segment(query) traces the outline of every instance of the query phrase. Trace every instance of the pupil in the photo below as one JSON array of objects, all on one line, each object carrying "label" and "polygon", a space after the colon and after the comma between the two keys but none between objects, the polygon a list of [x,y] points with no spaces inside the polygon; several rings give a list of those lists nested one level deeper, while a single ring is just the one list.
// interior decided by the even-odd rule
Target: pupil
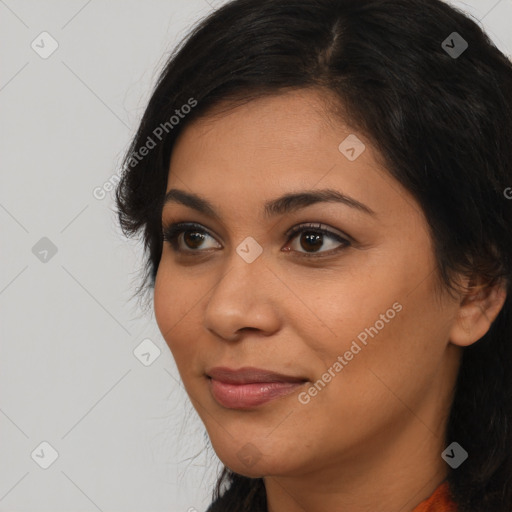
[{"label": "pupil", "polygon": [[[197,232],[189,231],[184,234],[185,242],[185,243],[193,248],[196,248],[202,243],[203,239],[203,235]],[[191,241],[191,243],[188,242]]]},{"label": "pupil", "polygon": [[[322,239],[323,235],[321,234],[310,232],[304,232],[301,238],[301,247],[306,250],[309,249],[317,249],[321,248],[322,244]],[[305,238],[307,240],[306,247],[303,242]]]}]

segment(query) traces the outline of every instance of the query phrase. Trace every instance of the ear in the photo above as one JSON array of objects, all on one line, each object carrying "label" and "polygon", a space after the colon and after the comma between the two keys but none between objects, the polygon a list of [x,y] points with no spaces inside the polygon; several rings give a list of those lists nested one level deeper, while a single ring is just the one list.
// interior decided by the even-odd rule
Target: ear
[{"label": "ear", "polygon": [[493,286],[481,285],[477,285],[471,280],[467,293],[463,295],[450,335],[450,340],[453,344],[463,347],[468,346],[476,342],[486,334],[502,308],[507,296],[505,285],[501,282]]}]

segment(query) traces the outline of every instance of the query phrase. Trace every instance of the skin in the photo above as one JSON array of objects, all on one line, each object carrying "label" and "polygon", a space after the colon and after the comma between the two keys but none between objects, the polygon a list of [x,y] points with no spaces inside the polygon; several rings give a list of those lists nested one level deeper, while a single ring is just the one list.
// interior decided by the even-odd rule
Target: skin
[{"label": "skin", "polygon": [[[440,455],[447,445],[443,437],[462,348],[484,335],[504,303],[505,293],[501,288],[453,297],[440,288],[427,221],[415,199],[380,165],[380,156],[365,136],[326,114],[325,92],[307,89],[257,99],[217,117],[214,112],[187,125],[177,141],[171,159],[167,188],[196,193],[214,204],[219,220],[176,202],[166,203],[162,213],[163,226],[176,222],[196,222],[207,232],[202,243],[180,242],[180,247],[189,254],[179,254],[165,241],[155,285],[154,302],[157,323],[172,352],[185,387],[206,428],[217,455],[230,469],[249,477],[264,477],[269,512],[342,510],[348,512],[367,512],[378,506],[379,512],[411,511],[447,477],[448,467]],[[291,394],[249,410],[226,409],[211,396],[205,371],[213,366],[252,366],[306,378],[310,381]],[[332,188],[362,202],[376,213],[372,215],[339,203],[323,202],[269,219],[263,215],[263,203],[287,193]],[[308,404],[299,403],[298,394],[311,387],[350,347],[357,335],[374,324],[397,302],[403,308],[355,355]],[[326,235],[316,252],[301,233],[289,241],[284,233],[293,226],[318,222],[331,231],[351,236],[351,245],[324,257],[342,244]],[[349,161],[337,147],[350,134],[356,134],[367,148],[355,161]],[[250,235],[264,250],[256,260],[248,264],[235,250]],[[255,457],[250,465],[241,456],[250,451]],[[300,257],[309,252],[320,257]]]}]

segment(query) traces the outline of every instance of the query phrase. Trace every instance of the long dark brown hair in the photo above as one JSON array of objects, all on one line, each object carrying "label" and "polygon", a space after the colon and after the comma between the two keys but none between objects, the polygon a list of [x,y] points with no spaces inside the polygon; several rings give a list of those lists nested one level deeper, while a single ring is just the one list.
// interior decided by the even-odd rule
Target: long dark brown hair
[{"label": "long dark brown hair", "polygon": [[[384,158],[388,172],[416,198],[430,225],[439,275],[449,289],[457,272],[480,277],[491,286],[502,279],[507,285],[507,301],[485,337],[464,349],[446,434],[447,444],[455,440],[470,454],[466,462],[448,474],[449,485],[460,512],[510,512],[512,508],[512,298],[510,292],[512,261],[512,198],[512,141],[512,64],[472,19],[439,0],[234,0],[217,10],[200,22],[173,52],[162,72],[124,162],[122,179],[115,193],[120,223],[126,235],[141,234],[148,259],[138,294],[153,288],[162,250],[161,214],[172,148],[179,133],[191,121],[208,113],[209,108],[231,99],[232,106],[265,95],[298,88],[318,87],[336,99],[332,113],[343,113],[344,120],[369,138]],[[267,510],[263,479],[252,479],[225,469],[218,482],[213,509],[225,512]],[[461,40],[468,43],[462,54]]]}]

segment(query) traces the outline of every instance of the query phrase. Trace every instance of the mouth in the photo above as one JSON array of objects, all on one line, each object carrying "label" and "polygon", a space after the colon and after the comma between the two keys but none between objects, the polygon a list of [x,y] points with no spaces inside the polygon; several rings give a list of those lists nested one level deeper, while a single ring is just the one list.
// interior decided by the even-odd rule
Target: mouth
[{"label": "mouth", "polygon": [[288,395],[309,381],[303,377],[286,375],[263,369],[248,367],[237,369],[232,369],[224,367],[216,367],[206,372],[209,382],[210,391],[213,397],[221,406],[231,409],[248,409],[256,407],[278,398]]}]

